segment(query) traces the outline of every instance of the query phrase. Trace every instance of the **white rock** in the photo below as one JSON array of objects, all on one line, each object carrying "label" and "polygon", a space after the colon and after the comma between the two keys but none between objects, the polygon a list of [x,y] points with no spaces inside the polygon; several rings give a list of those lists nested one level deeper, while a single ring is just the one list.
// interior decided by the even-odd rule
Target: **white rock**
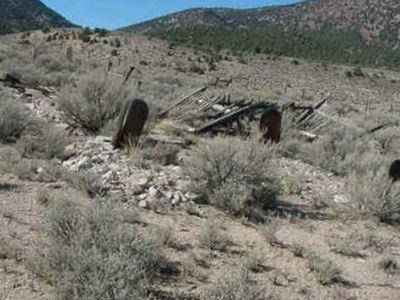
[{"label": "white rock", "polygon": [[174,195],[172,191],[168,190],[164,192],[165,197],[170,200],[171,199],[172,199]]},{"label": "white rock", "polygon": [[187,192],[186,194],[185,192],[185,200],[187,200],[195,202],[201,198],[201,196],[197,194],[191,192]]},{"label": "white rock", "polygon": [[149,205],[148,204],[146,200],[141,200],[138,205],[140,208],[145,208]]},{"label": "white rock", "polygon": [[349,202],[348,198],[347,200],[343,195],[334,195],[333,200],[335,203],[340,204],[345,204]]},{"label": "white rock", "polygon": [[149,183],[150,179],[146,176],[145,175],[141,176],[137,176],[134,180],[134,183],[137,185],[144,187],[147,187]]},{"label": "white rock", "polygon": [[181,202],[181,198],[182,198],[180,194],[177,192],[176,194],[175,192],[171,200],[171,204],[176,205],[180,203]]},{"label": "white rock", "polygon": [[83,157],[75,164],[77,169],[85,169],[90,168],[90,158],[85,156]]},{"label": "white rock", "polygon": [[154,198],[157,197],[157,196],[159,192],[154,186],[151,186],[149,189],[148,193],[150,197]]}]

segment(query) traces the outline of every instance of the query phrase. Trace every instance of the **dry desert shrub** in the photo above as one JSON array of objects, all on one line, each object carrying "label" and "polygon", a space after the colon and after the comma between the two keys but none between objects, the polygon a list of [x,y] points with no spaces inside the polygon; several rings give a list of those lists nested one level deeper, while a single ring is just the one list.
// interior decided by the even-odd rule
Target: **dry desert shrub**
[{"label": "dry desert shrub", "polygon": [[200,234],[199,239],[200,245],[210,250],[226,251],[231,242],[223,227],[223,223],[218,220],[208,220],[204,225]]},{"label": "dry desert shrub", "polygon": [[20,179],[24,180],[49,183],[58,181],[62,178],[64,170],[60,166],[57,162],[51,160],[31,159],[27,159],[18,156],[7,159],[0,158],[0,169],[1,171],[16,175]]},{"label": "dry desert shrub", "polygon": [[269,295],[264,285],[259,284],[251,278],[247,272],[242,271],[238,273],[223,279],[218,282],[210,291],[206,292],[203,299],[218,300],[240,300],[245,299],[260,300],[275,299],[270,293]]},{"label": "dry desert shrub", "polygon": [[47,228],[51,242],[44,254],[45,260],[42,259],[41,269],[49,272],[48,276],[55,287],[55,292],[58,299],[147,299],[147,294],[151,284],[165,264],[161,246],[152,239],[143,235],[133,226],[125,222],[124,213],[109,202],[91,202],[86,206],[82,206],[76,201],[63,197],[52,201],[47,214],[48,224]]},{"label": "dry desert shrub", "polygon": [[376,221],[388,223],[400,223],[400,183],[395,183],[390,186],[390,181],[387,176],[387,171],[383,168],[376,172],[372,171],[362,174],[350,174],[346,179],[346,189],[350,196],[350,200],[339,209],[346,215],[352,218],[360,218],[376,220]]},{"label": "dry desert shrub", "polygon": [[86,194],[86,196],[93,198],[99,198],[103,197],[107,194],[108,190],[104,185],[102,178],[102,176],[94,172],[90,171],[81,171],[77,172],[69,171],[64,171],[62,179],[65,181],[72,187],[79,191],[80,191]]},{"label": "dry desert shrub", "polygon": [[344,127],[333,127],[325,133],[317,138],[312,142],[306,140],[298,134],[297,130],[290,126],[284,127],[283,132],[284,138],[282,144],[282,151],[284,155],[290,158],[298,159],[339,176],[345,176],[351,173],[363,174],[369,171],[376,171],[389,162],[391,156],[387,155],[381,148],[378,141],[371,136],[360,130]]},{"label": "dry desert shrub", "polygon": [[342,272],[334,263],[318,254],[310,252],[306,256],[310,270],[315,274],[316,278],[320,284],[325,285],[329,285],[339,283],[343,283],[344,281],[342,276]]},{"label": "dry desert shrub", "polygon": [[160,164],[165,166],[167,165],[176,164],[178,154],[181,149],[182,148],[177,145],[166,143],[158,143],[153,147],[149,147],[145,149],[145,158],[156,162]]},{"label": "dry desert shrub", "polygon": [[387,253],[381,258],[381,259],[379,263],[379,267],[386,273],[389,275],[394,276],[400,276],[400,266],[396,258],[393,254]]},{"label": "dry desert shrub", "polygon": [[128,89],[121,85],[119,81],[113,78],[111,78],[94,71],[89,73],[83,74],[77,77],[75,86],[69,86],[62,91],[62,95],[59,102],[59,109],[63,112],[65,121],[74,128],[80,128],[89,133],[96,134],[110,122],[114,121],[117,117],[120,111],[123,102],[129,98],[131,93]]},{"label": "dry desert shrub", "polygon": [[244,268],[250,272],[257,273],[261,272],[265,270],[266,270],[266,259],[264,255],[260,252],[255,251],[251,251],[245,258],[242,264]]},{"label": "dry desert shrub", "polygon": [[9,97],[6,94],[0,93],[0,142],[5,143],[9,142],[20,137],[30,124],[31,122],[31,118],[27,110]]},{"label": "dry desert shrub", "polygon": [[391,157],[392,158],[396,158],[400,157],[400,127],[397,127],[394,126],[386,128],[385,129],[375,133],[374,136],[375,141],[376,141],[379,146],[380,153],[385,156]]},{"label": "dry desert shrub", "polygon": [[381,252],[387,250],[396,245],[394,237],[392,237],[382,232],[375,230],[369,230],[364,232],[359,230],[353,230],[345,233],[346,234],[339,235],[330,240],[329,244],[334,252],[345,256],[356,257],[361,257],[366,256],[365,250],[371,249],[377,252]]},{"label": "dry desert shrub", "polygon": [[[371,153],[375,154],[375,149],[372,142],[365,140],[357,139],[357,134],[350,130],[341,128],[333,130],[328,134],[326,134],[315,141],[314,143],[305,145],[300,154],[305,161],[316,166],[318,166],[337,175],[345,175],[351,170],[358,170],[362,172],[366,162],[374,163],[374,160],[368,160],[367,158]],[[369,169],[375,166],[368,166]]]},{"label": "dry desert shrub", "polygon": [[51,159],[55,158],[62,159],[65,155],[64,151],[70,140],[66,131],[60,128],[53,127],[41,122],[35,125],[31,130],[21,137],[17,144],[17,148],[20,152],[23,157],[34,158],[47,159]]},{"label": "dry desert shrub", "polygon": [[194,192],[200,195],[209,203],[224,209],[237,216],[243,215],[247,217],[257,219],[264,218],[264,211],[276,206],[281,187],[280,179],[276,174],[276,167],[273,159],[277,157],[277,150],[275,146],[262,144],[255,140],[244,140],[238,137],[217,137],[211,140],[203,141],[190,152],[185,160],[184,169],[193,182],[192,188]]},{"label": "dry desert shrub", "polygon": [[0,49],[0,56],[2,56],[2,62],[0,59],[0,66],[8,73],[20,79],[25,84],[30,87],[45,86],[53,86],[60,87],[71,81],[71,76],[80,66],[80,61],[71,61],[67,59],[61,54],[49,52],[49,49],[43,45],[39,44],[34,46],[33,55],[31,49],[28,51],[24,49],[17,48],[17,46],[13,45],[6,46]]}]

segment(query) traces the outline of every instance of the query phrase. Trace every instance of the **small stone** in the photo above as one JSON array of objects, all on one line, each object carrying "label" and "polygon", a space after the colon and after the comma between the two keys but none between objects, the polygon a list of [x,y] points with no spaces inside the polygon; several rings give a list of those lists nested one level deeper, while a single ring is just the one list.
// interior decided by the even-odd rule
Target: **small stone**
[{"label": "small stone", "polygon": [[153,185],[152,187],[150,187],[148,192],[149,196],[153,198],[157,197],[157,196],[159,192]]},{"label": "small stone", "polygon": [[77,154],[77,145],[78,144],[74,143],[72,144],[71,144],[65,147],[64,152],[67,157],[71,157]]},{"label": "small stone", "polygon": [[145,193],[141,194],[136,197],[140,200],[143,200],[147,198],[147,194]]},{"label": "small stone", "polygon": [[89,168],[90,164],[89,161],[90,163],[90,158],[85,156],[86,157],[82,157],[76,164],[76,167],[79,169],[84,169]]},{"label": "small stone", "polygon": [[174,195],[171,191],[167,190],[169,191],[164,192],[165,197],[168,199],[172,199]]},{"label": "small stone", "polygon": [[176,205],[177,205],[181,202],[181,198],[179,194],[178,193],[174,193],[173,198],[172,196],[171,204]]},{"label": "small stone", "polygon": [[339,204],[343,204],[348,203],[348,199],[347,199],[342,195],[334,195],[333,200],[335,203]]},{"label": "small stone", "polygon": [[185,200],[196,202],[201,199],[201,196],[197,194],[191,192],[187,192],[186,194],[185,192]]},{"label": "small stone", "polygon": [[108,169],[112,170],[113,171],[117,171],[121,168],[120,167],[119,165],[115,163],[112,163],[108,165]]},{"label": "small stone", "polygon": [[146,200],[141,200],[138,205],[139,205],[140,208],[145,208],[149,205],[148,204]]},{"label": "small stone", "polygon": [[149,183],[150,179],[149,178],[145,176],[140,176],[142,177],[135,178],[135,184],[143,187],[147,187]]},{"label": "small stone", "polygon": [[288,287],[290,283],[286,275],[280,272],[273,272],[271,275],[272,278],[271,278],[274,285],[284,287]]}]

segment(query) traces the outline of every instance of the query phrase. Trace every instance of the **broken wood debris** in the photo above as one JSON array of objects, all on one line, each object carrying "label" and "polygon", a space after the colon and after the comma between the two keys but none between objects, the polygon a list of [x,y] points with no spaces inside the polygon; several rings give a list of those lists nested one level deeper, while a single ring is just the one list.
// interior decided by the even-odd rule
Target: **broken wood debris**
[{"label": "broken wood debris", "polygon": [[174,103],[163,111],[158,114],[159,117],[163,117],[167,115],[168,113],[175,112],[181,110],[182,110],[182,108],[190,106],[193,102],[199,101],[199,100],[203,94],[207,91],[208,87],[204,86],[191,94],[180,99],[179,99]]},{"label": "broken wood debris", "polygon": [[[213,93],[208,93],[211,86],[204,86],[187,95],[180,98],[174,103],[158,114],[159,118],[170,114],[177,120],[181,119],[185,114],[196,113],[203,113],[202,118],[207,120],[206,123],[196,128],[191,128],[190,132],[201,134],[209,132],[218,133],[234,133],[238,131],[246,134],[251,126],[243,126],[242,121],[247,121],[247,125],[252,121],[257,120],[262,121],[262,115],[269,109],[274,109],[282,114],[282,118],[291,118],[291,123],[305,139],[311,142],[319,136],[324,134],[332,125],[359,131],[360,129],[340,117],[337,112],[330,110],[329,101],[334,93],[334,91],[315,105],[299,105],[295,103],[291,103],[280,106],[275,103],[269,102],[256,102],[252,100],[231,101],[230,96],[226,94],[226,90],[219,90],[219,94]],[[382,124],[367,131],[365,134],[371,134],[389,126],[391,124]],[[273,139],[278,140],[278,133]],[[272,120],[263,120],[266,122],[272,122]],[[237,130],[233,126],[237,124]],[[276,121],[274,126],[278,124]]]}]

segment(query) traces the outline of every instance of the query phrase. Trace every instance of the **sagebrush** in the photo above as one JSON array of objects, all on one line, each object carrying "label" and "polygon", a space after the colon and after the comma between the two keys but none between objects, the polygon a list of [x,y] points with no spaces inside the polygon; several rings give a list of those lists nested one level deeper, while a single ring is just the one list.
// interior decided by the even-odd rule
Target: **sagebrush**
[{"label": "sagebrush", "polygon": [[192,188],[194,192],[200,194],[207,202],[227,210],[234,215],[242,215],[252,218],[263,218],[263,212],[275,206],[277,202],[281,189],[281,184],[274,164],[274,160],[277,156],[277,152],[274,145],[265,145],[255,140],[244,140],[238,137],[217,137],[211,140],[202,142],[191,151],[185,161],[185,170],[192,180],[193,184]]},{"label": "sagebrush", "polygon": [[74,128],[80,128],[89,133],[97,134],[109,123],[116,119],[121,109],[123,102],[131,96],[131,92],[117,80],[111,77],[108,77],[99,70],[98,72],[90,72],[82,74],[77,78],[74,86],[69,86],[63,89],[61,97],[59,101],[59,109],[63,112],[65,121]]},{"label": "sagebrush", "polygon": [[48,264],[47,269],[51,273],[50,277],[55,287],[55,292],[59,299],[146,299],[152,281],[156,278],[165,262],[160,245],[150,238],[144,236],[132,225],[125,222],[125,215],[111,203],[99,201],[91,203],[86,206],[79,205],[78,202],[67,198],[53,200],[47,213],[48,225],[48,232],[52,242],[44,255]]},{"label": "sagebrush", "polygon": [[342,207],[340,207],[340,211],[342,211],[351,217],[372,219],[378,221],[388,223],[400,223],[400,184],[398,183],[391,184],[391,182],[387,176],[387,171],[383,168],[377,172],[371,171],[362,175],[358,174],[350,174],[346,179],[346,187],[351,199]]},{"label": "sagebrush", "polygon": [[12,141],[19,138],[31,123],[31,117],[28,111],[22,106],[5,94],[0,93],[0,142],[4,143]]}]

